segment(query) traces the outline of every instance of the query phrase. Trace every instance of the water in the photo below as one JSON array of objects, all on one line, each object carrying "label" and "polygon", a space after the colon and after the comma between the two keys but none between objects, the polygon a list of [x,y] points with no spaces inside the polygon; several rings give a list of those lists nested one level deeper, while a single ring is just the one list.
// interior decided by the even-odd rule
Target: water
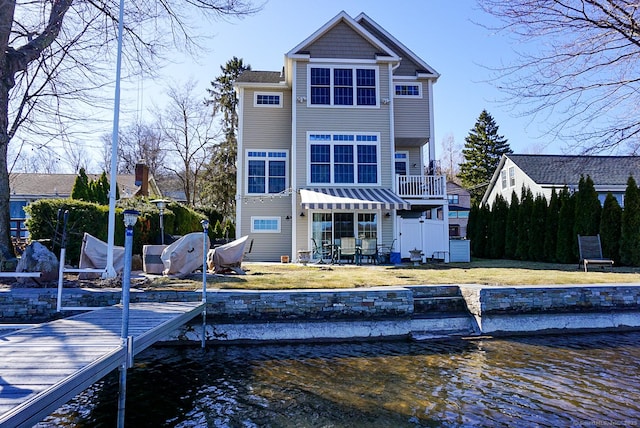
[{"label": "water", "polygon": [[[154,347],[137,357],[135,367],[129,372],[126,417],[128,427],[423,427],[635,426],[640,424],[640,332],[631,333],[464,340],[441,342],[394,342],[302,345],[217,347],[204,350],[194,347]],[[115,427],[118,381],[116,374],[112,374],[54,413],[37,427]]]}]

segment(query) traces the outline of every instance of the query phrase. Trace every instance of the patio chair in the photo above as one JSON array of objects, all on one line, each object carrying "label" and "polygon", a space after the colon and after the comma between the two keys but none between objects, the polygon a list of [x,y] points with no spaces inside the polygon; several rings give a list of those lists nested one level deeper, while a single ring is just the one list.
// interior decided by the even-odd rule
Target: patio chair
[{"label": "patio chair", "polygon": [[331,248],[327,246],[318,243],[315,238],[312,238],[313,249],[312,252],[312,257],[319,260],[315,261],[319,264],[324,263],[324,259],[327,259],[331,257]]},{"label": "patio chair", "polygon": [[589,265],[603,266],[609,266],[613,270],[614,261],[603,257],[600,238],[599,234],[594,236],[584,236],[578,235],[578,242],[580,257],[578,267],[579,269],[581,265],[584,267],[586,273]]},{"label": "patio chair", "polygon": [[378,252],[377,249],[377,238],[363,238],[361,246],[361,257],[367,257],[368,261],[375,264],[377,263]]},{"label": "patio chair", "polygon": [[339,253],[341,258],[349,258],[357,263],[359,258],[359,249],[356,245],[356,241],[355,237],[342,237],[340,242]]}]

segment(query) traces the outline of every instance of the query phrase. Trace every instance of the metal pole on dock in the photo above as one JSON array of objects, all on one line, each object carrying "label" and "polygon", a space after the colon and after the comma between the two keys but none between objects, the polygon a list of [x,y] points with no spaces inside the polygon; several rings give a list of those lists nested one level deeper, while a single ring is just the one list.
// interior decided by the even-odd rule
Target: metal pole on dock
[{"label": "metal pole on dock", "polygon": [[203,286],[202,293],[202,301],[203,305],[202,318],[202,341],[201,345],[203,349],[205,348],[206,336],[206,315],[207,295],[207,291],[206,287],[207,283],[207,245],[208,231],[209,221],[205,219],[200,222],[203,228],[203,255],[202,278]]},{"label": "metal pole on dock", "polygon": [[132,365],[133,345],[132,341],[128,334],[129,322],[130,286],[131,265],[133,238],[133,228],[137,220],[139,212],[134,210],[124,210],[125,237],[125,249],[123,273],[122,284],[122,312],[121,341],[123,347],[126,351],[124,360],[119,368],[120,374],[118,405],[118,427],[124,428],[126,396],[126,387],[127,369]]}]

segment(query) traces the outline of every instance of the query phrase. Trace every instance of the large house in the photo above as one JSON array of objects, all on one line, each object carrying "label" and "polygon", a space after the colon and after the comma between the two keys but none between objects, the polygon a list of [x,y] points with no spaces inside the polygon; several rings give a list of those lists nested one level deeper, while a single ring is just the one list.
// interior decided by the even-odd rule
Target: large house
[{"label": "large house", "polygon": [[530,189],[534,196],[540,194],[549,200],[554,187],[558,192],[565,186],[572,192],[577,190],[580,178],[590,176],[594,183],[595,189],[602,204],[608,192],[617,198],[620,205],[624,206],[624,194],[629,176],[633,176],[637,182],[640,177],[640,157],[632,156],[528,155],[524,154],[504,154],[482,199],[482,203],[492,205],[498,194],[510,202],[512,191],[520,198],[523,186]]},{"label": "large house", "polygon": [[276,261],[287,255],[294,261],[301,252],[311,251],[314,258],[319,257],[321,247],[339,244],[347,238],[374,238],[379,246],[392,249],[396,257],[408,258],[411,250],[421,250],[423,257],[432,257],[434,253],[448,254],[448,206],[444,176],[424,175],[423,170],[432,173],[435,156],[432,87],[440,74],[365,14],[353,18],[343,11],[285,54],[283,71],[246,71],[237,79],[235,86],[239,99],[238,158],[236,227],[238,236],[250,235],[253,240],[252,260]]}]

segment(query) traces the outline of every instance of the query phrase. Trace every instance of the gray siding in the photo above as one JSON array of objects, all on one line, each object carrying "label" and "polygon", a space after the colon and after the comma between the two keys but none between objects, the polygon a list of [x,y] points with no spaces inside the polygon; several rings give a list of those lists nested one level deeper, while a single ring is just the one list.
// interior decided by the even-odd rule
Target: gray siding
[{"label": "gray siding", "polygon": [[425,71],[423,67],[410,59],[410,55],[403,49],[365,20],[362,20],[358,23],[362,26],[379,40],[391,49],[395,54],[400,56],[402,59],[399,66],[394,71],[394,75],[399,76],[416,76],[418,71]]},{"label": "gray siding", "polygon": [[[296,104],[297,114],[296,132],[298,161],[297,167],[297,187],[305,186],[307,182],[307,153],[306,140],[308,131],[380,132],[380,149],[381,179],[382,186],[390,189],[393,174],[392,170],[390,148],[390,120],[389,105],[382,104],[377,108],[308,107],[306,103],[300,103]],[[389,93],[388,67],[381,65],[378,69],[380,98],[389,98]],[[307,95],[307,68],[305,63],[300,63],[297,68],[297,93]]]},{"label": "gray siding", "polygon": [[[430,122],[429,101],[429,87],[427,82],[422,82],[422,98],[404,98],[394,97],[394,117],[396,137],[402,138],[411,137],[429,137]],[[394,81],[397,83],[402,81]]]},{"label": "gray siding", "polygon": [[421,168],[422,160],[420,156],[420,147],[408,147],[396,146],[396,152],[403,151],[408,152],[409,156],[408,161],[408,175],[422,175],[423,173]]},{"label": "gray siding", "polygon": [[[239,236],[249,235],[249,240],[253,239],[253,245],[252,252],[248,255],[247,260],[263,261],[280,261],[280,256],[285,255],[291,256],[292,219],[287,220],[285,216],[290,215],[291,206],[290,197],[279,197],[269,198],[267,195],[264,199],[254,198],[248,198],[238,202],[242,204],[241,211],[241,222],[243,229],[236,234]],[[251,233],[251,216],[277,216],[281,217],[281,233]]]},{"label": "gray siding", "polygon": [[343,22],[340,22],[319,39],[303,48],[298,52],[308,52],[311,56],[317,58],[338,58],[361,59],[374,59],[379,50],[364,39],[349,26]]}]

